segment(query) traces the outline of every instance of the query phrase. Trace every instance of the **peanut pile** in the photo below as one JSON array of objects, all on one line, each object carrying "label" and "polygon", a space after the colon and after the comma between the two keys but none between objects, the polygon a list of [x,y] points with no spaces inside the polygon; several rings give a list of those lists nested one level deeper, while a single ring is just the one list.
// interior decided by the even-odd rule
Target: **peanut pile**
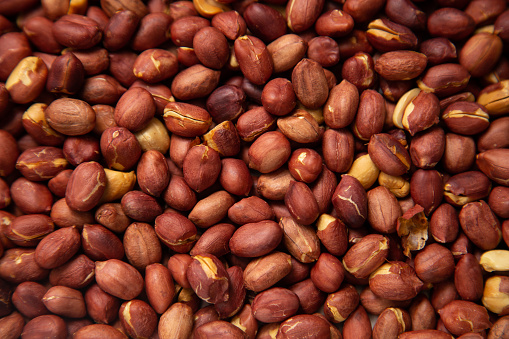
[{"label": "peanut pile", "polygon": [[221,338],[333,338],[338,339],[509,338],[509,12],[507,0],[69,0],[4,0],[0,2],[0,338]]}]

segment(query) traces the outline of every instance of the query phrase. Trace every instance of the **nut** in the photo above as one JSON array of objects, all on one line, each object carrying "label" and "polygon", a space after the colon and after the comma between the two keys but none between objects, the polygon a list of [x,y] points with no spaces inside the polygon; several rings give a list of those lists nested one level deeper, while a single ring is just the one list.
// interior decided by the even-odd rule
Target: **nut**
[{"label": "nut", "polygon": [[48,277],[49,271],[40,267],[35,260],[35,249],[26,248],[12,248],[5,250],[4,254],[0,260],[0,277],[8,282],[15,283],[20,283],[26,281],[38,281]]},{"label": "nut", "polygon": [[444,153],[446,140],[444,130],[438,126],[434,126],[420,133],[417,133],[412,139],[409,150],[412,161],[415,166],[425,169],[431,169],[441,160]]},{"label": "nut", "polygon": [[508,139],[509,135],[506,135],[507,131],[509,131],[509,117],[502,117],[491,122],[489,126],[479,137],[477,141],[477,149],[481,152],[496,148],[506,148],[508,145],[503,141]]},{"label": "nut", "polygon": [[41,315],[49,314],[49,312],[43,302],[42,303],[42,298],[46,293],[48,289],[42,285],[36,282],[27,281],[22,283],[17,286],[12,295],[12,303],[21,314],[31,319],[37,317]]},{"label": "nut", "polygon": [[93,324],[82,327],[74,333],[74,337],[78,339],[83,339],[92,337],[105,335],[106,336],[113,339],[122,339],[126,337],[124,333],[112,326],[103,324]]},{"label": "nut", "polygon": [[83,162],[100,160],[100,145],[99,140],[93,137],[87,136],[78,136],[76,137],[71,137],[67,138],[64,142],[63,149],[63,154],[68,161],[74,166],[77,166]]},{"label": "nut", "polygon": [[244,282],[246,289],[257,292],[265,290],[271,287],[288,274],[292,269],[292,265],[291,256],[282,252],[274,251],[266,255],[253,260],[247,265],[244,271]]},{"label": "nut", "polygon": [[391,52],[385,53],[380,56],[375,63],[375,70],[385,79],[393,81],[414,79],[422,73],[426,67],[427,63],[427,59],[426,55],[412,51],[395,51]]},{"label": "nut", "polygon": [[423,282],[417,277],[413,268],[404,262],[394,261],[383,264],[370,275],[369,280],[369,286],[373,293],[383,298],[402,301],[414,298],[421,290],[423,286]]},{"label": "nut", "polygon": [[133,35],[138,25],[140,18],[134,11],[127,9],[122,9],[113,12],[110,19],[104,28],[103,45],[110,51],[114,51],[119,50],[126,46]]},{"label": "nut", "polygon": [[465,44],[460,51],[459,56],[459,63],[465,67],[472,76],[476,77],[486,75],[494,67],[501,55],[503,44],[501,39],[497,35],[486,33],[479,33],[472,36]]},{"label": "nut", "polygon": [[345,321],[352,312],[356,309],[359,304],[359,294],[353,285],[347,284],[342,288],[335,292],[328,295],[324,305],[324,314],[327,319],[328,320],[334,323],[339,323]]},{"label": "nut", "polygon": [[291,154],[291,150],[290,143],[286,137],[280,132],[275,131],[271,132],[266,132],[250,145],[249,150],[249,167],[263,173],[269,173],[274,171],[281,167],[289,158]]},{"label": "nut", "polygon": [[320,254],[320,242],[312,226],[299,224],[298,222],[291,217],[281,217],[279,223],[279,224],[283,231],[283,243],[292,256],[299,261],[303,263],[308,263],[316,261]]},{"label": "nut", "polygon": [[94,271],[95,269],[95,263],[84,254],[80,254],[70,259],[63,265],[51,270],[49,278],[50,283],[54,286],[61,285],[76,289],[81,289],[90,284],[95,277]]},{"label": "nut", "polygon": [[373,338],[375,339],[388,338],[393,336],[397,336],[404,332],[411,327],[411,320],[410,316],[408,312],[402,309],[398,308],[388,308],[379,315],[373,329]]},{"label": "nut", "polygon": [[[361,291],[360,296],[360,301],[364,308],[371,314],[378,315],[382,313],[385,309],[390,307],[405,308],[410,304],[410,300],[406,301],[398,301],[386,299],[380,297],[374,294],[368,286]],[[433,308],[433,314],[436,312]]]},{"label": "nut", "polygon": [[106,183],[106,175],[104,170],[101,165],[96,162],[87,162],[79,165],[72,173],[67,185],[65,197],[68,206],[73,209],[79,211],[88,211],[97,205],[105,191]]},{"label": "nut", "polygon": [[192,331],[193,323],[193,312],[190,306],[180,302],[174,304],[163,313],[159,321],[158,328],[158,335],[162,338],[186,338],[190,336]]},{"label": "nut", "polygon": [[394,176],[399,176],[405,173],[410,169],[411,161],[410,156],[407,151],[395,138],[388,134],[380,133],[372,136],[368,145],[368,153],[371,159],[380,170],[385,173]]},{"label": "nut", "polygon": [[[239,159],[228,158],[221,161],[221,172],[219,178],[222,187],[227,191],[232,194],[243,196],[247,196],[249,193],[253,185],[253,180],[250,173],[248,168],[245,162]],[[242,222],[238,222],[234,221],[234,222],[242,224]]]},{"label": "nut", "polygon": [[233,10],[219,13],[213,16],[211,22],[212,26],[218,29],[230,40],[234,40],[240,36],[245,35],[247,27],[246,28],[246,23],[242,16],[238,12]]},{"label": "nut", "polygon": [[330,335],[333,327],[324,319],[317,315],[311,314],[299,314],[301,315],[296,315],[287,319],[280,324],[279,329],[277,333],[277,338],[284,338],[303,337],[311,335],[315,335],[318,337],[325,337]]},{"label": "nut", "polygon": [[467,69],[459,64],[451,63],[447,63],[434,66],[428,69],[424,74],[422,78],[417,81],[417,84],[421,90],[433,93],[440,97],[449,96],[453,94],[461,92],[468,84],[471,76]]},{"label": "nut", "polygon": [[273,71],[273,65],[272,60],[265,44],[261,40],[254,36],[249,35],[245,35],[235,39],[234,46],[235,55],[241,70],[245,77],[251,82],[257,85],[261,85],[267,82]]},{"label": "nut", "polygon": [[283,116],[288,114],[296,107],[296,95],[291,81],[285,78],[276,78],[271,80],[264,86],[261,99],[264,109],[271,114],[279,116]]},{"label": "nut", "polygon": [[136,300],[125,301],[121,306],[119,312],[119,316],[122,326],[130,336],[150,337],[157,327],[158,319],[156,314],[150,305],[143,301],[134,299]]},{"label": "nut", "polygon": [[124,172],[107,169],[104,170],[106,177],[106,186],[102,197],[101,198],[100,203],[109,202],[119,199],[126,193],[132,189],[136,183],[136,176],[134,171],[128,172]]},{"label": "nut", "polygon": [[9,91],[9,95],[12,101],[19,104],[26,104],[36,99],[41,94],[44,89],[48,74],[48,69],[40,57],[32,56],[28,56],[19,61],[19,62],[10,74],[5,83],[5,88]]},{"label": "nut", "polygon": [[[232,253],[233,254],[242,257],[260,257],[267,254],[276,249],[280,242],[283,236],[283,232],[280,226],[275,221],[268,220],[258,222],[245,224],[237,229],[229,241],[229,247]],[[248,236],[251,234],[257,234],[256,239]]]},{"label": "nut", "polygon": [[430,244],[422,249],[416,256],[414,260],[414,267],[417,275],[424,283],[438,283],[451,277],[454,273],[454,269],[455,265],[452,253],[446,248],[438,244]]},{"label": "nut", "polygon": [[167,246],[179,253],[186,253],[193,246],[197,239],[197,232],[196,227],[188,218],[176,213],[164,213],[156,217],[155,222],[155,230],[160,240]]},{"label": "nut", "polygon": [[274,129],[276,124],[276,120],[274,116],[270,114],[262,107],[256,107],[241,114],[237,121],[236,128],[238,132],[241,139],[247,142],[253,141],[256,138],[263,133]]},{"label": "nut", "polygon": [[353,134],[346,128],[336,130],[334,129],[328,129],[323,133],[322,150],[324,163],[331,171],[340,173],[348,170],[352,164],[354,156],[354,141]]},{"label": "nut", "polygon": [[60,317],[56,315],[43,315],[35,318],[26,323],[22,330],[22,335],[27,337],[41,335],[45,337],[58,336],[65,336],[67,333],[67,329],[66,322]]},{"label": "nut", "polygon": [[21,211],[26,214],[46,214],[50,212],[52,206],[53,200],[51,193],[47,187],[41,183],[33,182],[21,177],[13,182],[11,185],[11,194],[12,200]]},{"label": "nut", "polygon": [[368,219],[369,223],[373,229],[379,232],[389,234],[396,231],[397,219],[403,214],[396,198],[385,186],[379,186],[367,192],[368,214]]},{"label": "nut", "polygon": [[307,42],[299,36],[295,34],[285,34],[267,45],[267,50],[273,61],[273,67],[274,73],[280,73],[292,69],[305,55],[307,48]]},{"label": "nut", "polygon": [[218,152],[211,148],[205,145],[196,145],[191,148],[185,157],[183,164],[183,172],[186,183],[196,192],[200,192],[210,187],[216,181],[219,176],[221,168],[221,161]]},{"label": "nut", "polygon": [[83,135],[89,133],[94,129],[96,120],[95,113],[91,106],[87,103],[81,100],[69,98],[62,98],[54,101],[44,110],[45,117],[49,126],[58,132],[70,136]]},{"label": "nut", "polygon": [[358,52],[348,59],[343,63],[342,72],[341,74],[344,79],[356,86],[356,88],[360,91],[373,87],[375,83],[376,77],[376,72],[375,72],[373,59],[370,54],[363,52]]},{"label": "nut", "polygon": [[298,33],[302,32],[311,27],[319,16],[322,10],[323,6],[323,2],[317,0],[310,2],[299,0],[290,0],[286,5],[286,17],[288,27],[294,32]]},{"label": "nut", "polygon": [[312,149],[306,148],[302,148],[294,151],[291,156],[288,162],[288,167],[290,172],[295,179],[309,184],[316,180],[320,174],[322,170],[322,158],[317,152]]},{"label": "nut", "polygon": [[96,277],[96,281],[100,288],[106,292],[114,296],[124,300],[130,300],[136,298],[141,292],[143,288],[143,279],[140,273],[131,265],[117,259],[111,259],[106,261],[97,261],[95,273]]},{"label": "nut", "polygon": [[444,186],[444,195],[446,200],[450,203],[458,207],[465,205],[467,203],[487,197],[491,188],[491,182],[482,172],[476,171],[467,171],[453,176],[447,180]]},{"label": "nut", "polygon": [[15,168],[17,159],[20,154],[15,138],[8,132],[0,129],[0,140],[3,145],[5,145],[0,151],[1,158],[0,163],[0,176],[5,177],[9,176],[13,172]]},{"label": "nut", "polygon": [[398,198],[402,198],[408,195],[410,191],[410,183],[401,176],[392,176],[383,172],[380,172],[378,179],[379,184],[389,189],[392,194]]},{"label": "nut", "polygon": [[73,48],[80,49],[89,49],[101,41],[102,37],[102,32],[96,21],[86,16],[75,14],[66,14],[54,23],[52,31],[56,41],[62,45]]},{"label": "nut", "polygon": [[56,58],[51,65],[46,82],[46,89],[50,92],[68,94],[76,94],[82,86],[84,81],[85,72],[82,62],[71,52],[69,52]]},{"label": "nut", "polygon": [[175,295],[175,286],[169,270],[161,264],[155,262],[154,264],[148,265],[145,270],[145,290],[150,304],[157,313],[161,314],[165,312],[171,304]]},{"label": "nut", "polygon": [[290,286],[289,289],[296,294],[299,299],[300,305],[301,310],[308,314],[318,311],[325,301],[326,297],[326,294],[315,286],[311,278],[307,278]]},{"label": "nut", "polygon": [[343,255],[347,250],[348,242],[348,238],[347,229],[344,223],[339,219],[327,214],[321,214],[317,222],[317,235],[321,242],[324,246],[330,253],[334,255],[339,256]]},{"label": "nut", "polygon": [[297,312],[299,307],[299,299],[295,293],[285,288],[274,287],[257,294],[252,303],[252,308],[253,316],[258,320],[267,323],[278,322],[286,320]]},{"label": "nut", "polygon": [[501,234],[500,223],[489,207],[487,203],[482,200],[481,201],[466,203],[462,208],[459,214],[460,225],[466,235],[475,245],[484,250],[490,250],[496,248],[501,239]]},{"label": "nut", "polygon": [[321,14],[318,18],[315,24],[315,31],[321,36],[329,36],[335,38],[342,37],[348,35],[352,30],[354,26],[354,21],[351,15],[339,9],[332,9]]},{"label": "nut", "polygon": [[151,150],[159,151],[164,154],[167,152],[170,146],[170,137],[167,130],[162,122],[156,118],[153,118],[148,124],[145,128],[135,133],[134,134],[141,148],[144,152]]},{"label": "nut", "polygon": [[454,279],[456,290],[463,300],[472,301],[477,301],[482,297],[483,291],[483,273],[478,260],[473,254],[467,253],[458,261],[455,271]]},{"label": "nut", "polygon": [[132,223],[125,231],[123,239],[123,245],[126,257],[131,265],[140,270],[144,270],[149,265],[160,262],[162,255],[162,251],[160,243],[154,228],[150,225],[145,223]]},{"label": "nut", "polygon": [[452,133],[447,133],[445,137],[445,148],[442,160],[442,164],[447,171],[452,174],[463,172],[469,170],[474,163],[476,154],[475,146],[475,142],[473,138]]},{"label": "nut", "polygon": [[423,207],[425,215],[429,215],[441,204],[444,195],[442,177],[438,171],[434,170],[427,170],[419,169],[413,173],[410,182],[410,193],[412,198],[415,203]]},{"label": "nut", "polygon": [[235,199],[227,191],[222,190],[213,193],[207,197],[197,202],[196,204],[190,212],[188,216],[189,220],[193,222],[197,226],[203,228],[207,228],[220,222],[227,214],[229,208],[235,203]]},{"label": "nut", "polygon": [[509,154],[508,149],[493,149],[478,154],[476,157],[476,163],[480,170],[485,174],[492,180],[502,185],[507,186],[509,182],[509,167],[507,155]]},{"label": "nut", "polygon": [[354,228],[360,228],[367,218],[368,211],[367,210],[367,197],[366,192],[358,180],[349,175],[343,175],[332,197],[332,202],[336,211],[347,226]]},{"label": "nut", "polygon": [[454,61],[457,57],[457,53],[455,45],[448,39],[439,37],[437,38],[433,38],[423,41],[420,46],[420,52],[426,55],[428,59],[429,65],[435,65],[444,63],[448,63]]},{"label": "nut", "polygon": [[207,229],[201,236],[191,250],[190,255],[206,254],[206,253],[215,255],[217,258],[230,252],[229,243],[230,240],[235,231],[235,226],[227,223],[219,223]]},{"label": "nut", "polygon": [[436,327],[436,322],[437,322],[434,308],[428,298],[423,294],[419,294],[415,299],[410,306],[408,311],[411,318],[412,326],[413,331],[421,330],[432,329]]},{"label": "nut", "polygon": [[475,29],[475,23],[471,16],[456,8],[441,8],[431,14],[428,19],[428,29],[431,35],[438,36],[453,40],[462,40],[468,37]]},{"label": "nut", "polygon": [[312,115],[306,111],[301,109],[296,109],[293,114],[288,116],[279,118],[277,121],[277,125],[280,131],[289,139],[298,143],[303,143],[303,144],[315,142],[319,140],[322,134],[322,130]]},{"label": "nut", "polygon": [[331,204],[331,199],[333,195],[335,188],[337,185],[337,181],[336,177],[333,172],[328,169],[326,165],[322,165],[322,172],[315,182],[311,188],[316,200],[318,204],[320,213],[324,213],[328,211]]},{"label": "nut", "polygon": [[[193,39],[193,47],[197,57],[204,66],[214,69],[221,69],[227,62],[230,55],[230,51],[226,37],[223,34],[220,30],[214,27],[204,27],[196,33]],[[175,74],[176,72],[178,67],[175,67]],[[176,61],[174,66],[177,66]]]},{"label": "nut", "polygon": [[223,320],[215,320],[198,327],[193,333],[198,338],[205,338],[213,336],[218,334],[223,335],[229,338],[236,339],[240,339],[245,337],[245,333],[239,328],[235,326],[235,325]]},{"label": "nut", "polygon": [[41,268],[52,269],[62,265],[68,261],[79,249],[81,244],[80,235],[76,227],[65,227],[67,228],[62,228],[55,231],[46,236],[36,247],[34,255],[34,259]]},{"label": "nut", "polygon": [[365,189],[369,189],[376,181],[379,176],[380,171],[371,159],[369,154],[364,154],[356,158],[352,164],[347,174],[357,179]]},{"label": "nut", "polygon": [[205,67],[200,64],[197,64],[186,69],[178,73],[174,78],[172,82],[171,89],[172,94],[178,99],[183,100],[189,100],[203,97],[211,93],[216,88],[219,81],[220,71],[215,70]]},{"label": "nut", "polygon": [[4,232],[5,236],[6,237],[15,244],[19,246],[28,247],[36,246],[46,236],[54,231],[54,224],[50,217],[43,214],[29,214],[27,215],[22,215],[14,219],[11,224],[7,226]]},{"label": "nut", "polygon": [[429,230],[431,234],[436,241],[440,243],[448,243],[453,241],[457,238],[459,229],[459,224],[458,213],[455,208],[451,205],[447,203],[443,203],[438,207],[432,215],[429,224]]},{"label": "nut", "polygon": [[362,92],[353,128],[353,132],[360,140],[369,140],[372,135],[382,132],[386,114],[385,107],[385,101],[381,94],[373,90],[367,89]]},{"label": "nut", "polygon": [[306,184],[301,182],[291,181],[288,190],[285,195],[285,204],[295,221],[304,225],[309,225],[317,219],[319,214],[319,207],[310,188]]},{"label": "nut", "polygon": [[484,307],[469,301],[455,300],[449,303],[439,310],[438,312],[447,329],[454,335],[459,336],[468,332],[480,332],[490,327],[491,327],[487,310]]},{"label": "nut", "polygon": [[417,45],[417,38],[409,28],[386,19],[377,19],[369,23],[367,33],[366,31],[367,38],[371,45],[381,52],[387,52],[399,50],[414,49]]},{"label": "nut", "polygon": [[507,315],[509,308],[507,289],[509,281],[506,276],[492,276],[485,281],[484,291],[482,301],[483,305],[490,311],[494,313],[498,314],[502,316]]},{"label": "nut", "polygon": [[322,253],[313,267],[310,272],[310,277],[314,285],[321,290],[327,293],[332,293],[338,290],[344,278],[344,270],[343,265],[339,259],[332,255],[328,253]]},{"label": "nut", "polygon": [[425,92],[418,89],[413,89],[403,95],[398,102],[394,110],[393,117],[393,122],[395,126],[406,129],[412,136],[419,132],[425,130],[438,123],[440,110],[438,98],[432,93]]},{"label": "nut", "polygon": [[180,176],[172,176],[172,177],[168,186],[163,193],[163,198],[170,207],[180,211],[187,211],[193,208],[197,201],[196,194],[189,186],[186,182],[184,178]]},{"label": "nut", "polygon": [[371,326],[370,319],[366,311],[362,305],[359,305],[350,315],[345,321],[343,328],[343,332],[345,336],[349,337],[355,333],[360,333],[360,335],[364,337],[368,337],[372,331]]},{"label": "nut", "polygon": [[151,94],[146,90],[140,87],[134,87],[126,91],[119,99],[115,108],[114,117],[115,121],[118,126],[126,128],[132,132],[137,132],[145,128],[154,116],[155,115],[156,107]]},{"label": "nut", "polygon": [[158,197],[168,185],[170,180],[170,175],[168,165],[163,154],[155,150],[149,150],[142,155],[137,166],[137,175],[138,183],[142,191],[153,196]]},{"label": "nut", "polygon": [[292,72],[292,83],[297,99],[307,108],[313,109],[321,107],[327,100],[329,90],[325,74],[321,65],[314,60],[303,58],[294,68]]},{"label": "nut", "polygon": [[445,123],[451,132],[466,135],[474,135],[483,132],[489,125],[489,115],[486,109],[478,103],[461,101],[449,105],[442,114],[442,119]]},{"label": "nut", "polygon": [[230,121],[224,121],[216,126],[207,133],[203,135],[204,143],[218,152],[221,156],[226,157],[231,157],[236,155],[239,153],[241,144],[240,143],[240,138],[237,130],[234,124]]},{"label": "nut", "polygon": [[82,294],[79,290],[72,289],[64,286],[52,286],[43,297],[42,300],[45,306],[53,313],[63,316],[73,318],[83,318],[86,314],[86,310],[85,301]]},{"label": "nut", "polygon": [[381,235],[371,234],[365,236],[348,250],[343,258],[343,264],[345,269],[356,278],[366,278],[380,266],[383,264],[387,257],[389,250],[389,246],[388,239]]},{"label": "nut", "polygon": [[343,80],[341,83],[333,87],[330,91],[327,101],[324,106],[323,111],[325,122],[329,127],[337,129],[346,127],[354,120],[359,103],[359,94],[356,86],[355,86],[347,80]]},{"label": "nut", "polygon": [[498,83],[493,84],[483,89],[479,94],[477,98],[477,102],[485,107],[488,111],[491,116],[496,117],[501,116],[509,112],[506,105],[507,101],[509,97],[509,80],[504,80]]},{"label": "nut", "polygon": [[200,299],[213,304],[220,302],[227,301],[229,297],[228,289],[229,285],[229,279],[226,270],[221,262],[212,254],[194,255],[193,260],[187,268],[186,276],[192,288]]},{"label": "nut", "polygon": [[142,52],[136,59],[133,66],[133,73],[138,78],[149,84],[156,83],[169,79],[176,75],[178,71],[178,64],[177,57],[172,53],[168,51],[160,49],[149,49]]},{"label": "nut", "polygon": [[501,271],[505,271],[509,270],[509,267],[507,267],[507,262],[504,260],[509,256],[509,251],[505,250],[491,250],[483,253],[480,258],[479,263],[486,272]]}]

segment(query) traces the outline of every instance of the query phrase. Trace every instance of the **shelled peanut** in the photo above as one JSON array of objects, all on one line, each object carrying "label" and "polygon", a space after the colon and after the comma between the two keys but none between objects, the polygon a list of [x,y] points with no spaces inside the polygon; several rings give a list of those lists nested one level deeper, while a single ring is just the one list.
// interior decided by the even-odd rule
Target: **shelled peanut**
[{"label": "shelled peanut", "polygon": [[509,11],[506,0],[262,0],[196,0],[192,1],[138,0],[65,1],[6,0],[0,3],[0,333],[2,338],[333,338],[509,338],[509,60]]}]

